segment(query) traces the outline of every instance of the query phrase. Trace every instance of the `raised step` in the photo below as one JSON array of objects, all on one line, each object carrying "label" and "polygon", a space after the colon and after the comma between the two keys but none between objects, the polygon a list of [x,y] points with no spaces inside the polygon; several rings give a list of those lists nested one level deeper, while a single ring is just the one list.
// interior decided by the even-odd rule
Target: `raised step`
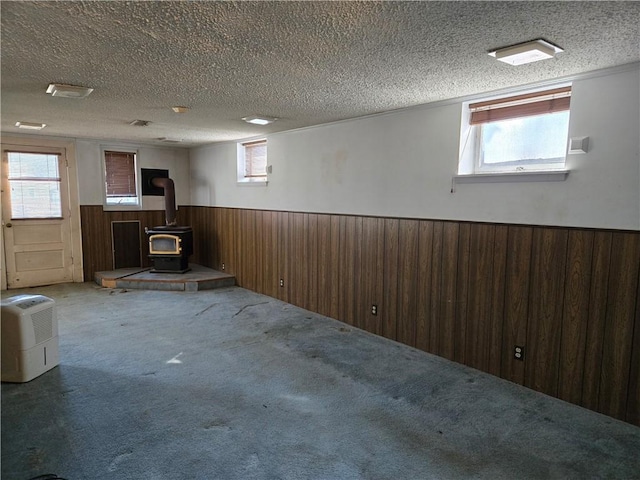
[{"label": "raised step", "polygon": [[235,276],[195,264],[189,264],[191,270],[185,273],[153,273],[150,268],[127,268],[109,271],[96,272],[94,279],[97,284],[106,288],[116,288],[150,290],[181,291],[192,291],[207,290],[235,285]]}]

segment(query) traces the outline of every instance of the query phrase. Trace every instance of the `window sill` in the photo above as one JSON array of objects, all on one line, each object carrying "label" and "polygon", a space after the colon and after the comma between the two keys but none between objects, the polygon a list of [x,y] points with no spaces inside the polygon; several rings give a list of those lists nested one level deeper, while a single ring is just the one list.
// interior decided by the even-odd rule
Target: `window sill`
[{"label": "window sill", "polygon": [[238,180],[237,183],[238,186],[253,186],[260,187],[260,186],[264,187],[268,185],[268,180],[255,180],[251,179],[253,180]]},{"label": "window sill", "polygon": [[477,174],[455,175],[453,178],[455,183],[459,184],[468,183],[504,183],[527,182],[550,182],[565,181],[571,170],[555,170],[552,171],[509,172]]},{"label": "window sill", "polygon": [[142,210],[142,205],[138,204],[138,205],[117,204],[105,205],[103,203],[103,211],[127,211]]}]

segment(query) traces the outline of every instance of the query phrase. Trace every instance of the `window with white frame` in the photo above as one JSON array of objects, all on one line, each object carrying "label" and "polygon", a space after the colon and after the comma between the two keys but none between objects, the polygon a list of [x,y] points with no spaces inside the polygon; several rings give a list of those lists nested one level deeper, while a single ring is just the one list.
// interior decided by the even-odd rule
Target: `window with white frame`
[{"label": "window with white frame", "polygon": [[8,179],[11,208],[11,219],[29,219],[62,218],[61,180],[60,173],[60,155],[56,153],[40,153],[12,152],[6,152],[8,165]]},{"label": "window with white frame", "polygon": [[137,181],[137,156],[135,151],[127,151],[103,149],[105,180],[105,204],[108,206],[136,206],[140,204],[139,199]]},{"label": "window with white frame", "polygon": [[552,171],[564,169],[567,149],[571,86],[470,103],[465,114],[468,124],[460,159],[459,174],[479,174]]},{"label": "window with white frame", "polygon": [[237,180],[241,183],[266,183],[267,179],[267,140],[263,139],[238,143],[238,175]]}]

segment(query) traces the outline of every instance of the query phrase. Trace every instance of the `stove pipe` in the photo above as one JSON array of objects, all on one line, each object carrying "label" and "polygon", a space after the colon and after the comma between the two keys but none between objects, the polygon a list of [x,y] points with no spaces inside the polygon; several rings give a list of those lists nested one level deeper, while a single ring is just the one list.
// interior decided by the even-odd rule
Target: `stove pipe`
[{"label": "stove pipe", "polygon": [[169,226],[173,226],[177,225],[176,215],[175,194],[175,189],[173,180],[169,178],[161,178],[155,177],[151,182],[153,186],[164,189],[166,225]]}]

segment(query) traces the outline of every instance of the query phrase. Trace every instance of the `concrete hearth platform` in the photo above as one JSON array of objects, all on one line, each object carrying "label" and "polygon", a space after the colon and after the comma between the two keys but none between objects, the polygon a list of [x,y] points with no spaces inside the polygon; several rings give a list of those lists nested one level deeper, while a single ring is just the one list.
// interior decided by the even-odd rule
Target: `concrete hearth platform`
[{"label": "concrete hearth platform", "polygon": [[96,283],[102,287],[147,290],[180,291],[192,291],[207,290],[235,285],[235,276],[220,272],[209,268],[194,264],[190,264],[191,271],[182,274],[176,273],[152,273],[150,268],[128,268],[109,271],[96,272],[94,278]]}]

